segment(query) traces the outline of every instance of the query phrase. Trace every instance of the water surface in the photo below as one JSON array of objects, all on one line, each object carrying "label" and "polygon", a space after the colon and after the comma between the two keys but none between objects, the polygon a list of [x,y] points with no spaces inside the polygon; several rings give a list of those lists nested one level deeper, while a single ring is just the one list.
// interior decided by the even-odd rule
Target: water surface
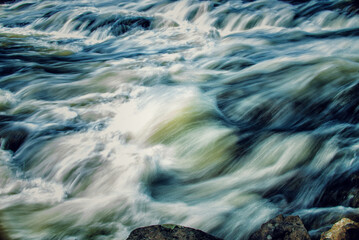
[{"label": "water surface", "polygon": [[173,223],[197,228],[227,240],[246,239],[266,221],[279,214],[300,215],[312,236],[317,236],[336,216],[357,212],[345,203],[325,204],[326,188],[358,171],[359,127],[359,23],[358,6],[347,0],[278,1],[274,0],[240,1],[190,0],[82,1],[25,0],[0,5],[0,222],[12,239],[124,239],[137,227],[154,224]]}]

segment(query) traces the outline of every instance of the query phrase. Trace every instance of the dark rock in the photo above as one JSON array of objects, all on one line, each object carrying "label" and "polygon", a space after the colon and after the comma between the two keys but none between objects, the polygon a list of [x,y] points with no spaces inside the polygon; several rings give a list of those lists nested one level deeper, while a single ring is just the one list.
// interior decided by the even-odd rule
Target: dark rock
[{"label": "dark rock", "polygon": [[260,227],[262,228],[250,236],[249,240],[310,240],[310,237],[300,218],[297,216],[289,216],[285,217],[282,214],[265,223]]},{"label": "dark rock", "polygon": [[359,223],[353,221],[353,220],[346,218],[342,218],[341,220],[334,224],[332,228],[328,231],[323,233],[321,236],[321,240],[358,240],[359,238]]},{"label": "dark rock", "polygon": [[180,240],[178,239],[185,240],[220,240],[219,238],[215,237],[204,232],[199,230],[194,229],[176,225],[168,224],[164,224],[162,225],[156,225],[139,228],[132,231],[127,240],[143,240],[147,239],[156,240]]}]

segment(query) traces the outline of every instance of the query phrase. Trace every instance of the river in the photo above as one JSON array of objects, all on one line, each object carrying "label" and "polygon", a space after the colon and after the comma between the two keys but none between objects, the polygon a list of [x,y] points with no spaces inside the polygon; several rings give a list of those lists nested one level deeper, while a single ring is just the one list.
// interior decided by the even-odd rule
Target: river
[{"label": "river", "polygon": [[359,16],[356,1],[338,0],[285,1],[269,0],[246,1],[234,0],[101,0],[24,0],[0,5],[0,224],[12,239],[125,239],[134,228],[153,224],[172,223],[200,229],[227,240],[246,239],[266,221],[279,214],[300,215],[312,236],[318,235],[334,216],[356,213],[356,209],[344,204],[324,204],[328,187],[358,171],[359,129]]}]

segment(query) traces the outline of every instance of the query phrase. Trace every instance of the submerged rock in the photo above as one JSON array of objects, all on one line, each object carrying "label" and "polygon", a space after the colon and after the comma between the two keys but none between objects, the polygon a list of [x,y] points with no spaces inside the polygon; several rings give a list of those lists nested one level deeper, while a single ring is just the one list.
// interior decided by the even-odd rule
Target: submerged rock
[{"label": "submerged rock", "polygon": [[310,240],[310,237],[306,229],[301,220],[298,216],[289,216],[285,217],[282,215],[278,215],[278,216],[265,223],[260,227],[262,228],[250,236],[249,240]]},{"label": "submerged rock", "polygon": [[127,240],[142,240],[146,239],[157,240],[176,240],[180,239],[187,240],[221,240],[218,238],[213,236],[202,231],[186,227],[176,225],[168,224],[161,225],[156,225],[139,228],[132,231]]},{"label": "submerged rock", "polygon": [[359,223],[347,218],[342,218],[341,220],[334,224],[332,228],[326,232],[324,232],[321,236],[321,240],[358,240],[359,238]]}]

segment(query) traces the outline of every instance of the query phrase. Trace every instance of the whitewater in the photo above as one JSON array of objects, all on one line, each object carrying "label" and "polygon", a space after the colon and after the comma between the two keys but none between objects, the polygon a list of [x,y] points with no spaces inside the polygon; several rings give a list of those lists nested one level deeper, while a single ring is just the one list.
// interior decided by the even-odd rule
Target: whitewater
[{"label": "whitewater", "polygon": [[312,237],[318,236],[337,216],[359,213],[346,203],[326,203],[328,188],[359,171],[359,24],[358,5],[348,0],[322,0],[300,1],[258,0],[254,1],[234,0],[77,0],[23,0],[0,4],[0,227],[13,239],[29,240],[42,239],[125,239],[134,228],[155,224],[173,223],[199,229],[227,240],[246,239],[265,222],[279,214],[300,216]]}]

